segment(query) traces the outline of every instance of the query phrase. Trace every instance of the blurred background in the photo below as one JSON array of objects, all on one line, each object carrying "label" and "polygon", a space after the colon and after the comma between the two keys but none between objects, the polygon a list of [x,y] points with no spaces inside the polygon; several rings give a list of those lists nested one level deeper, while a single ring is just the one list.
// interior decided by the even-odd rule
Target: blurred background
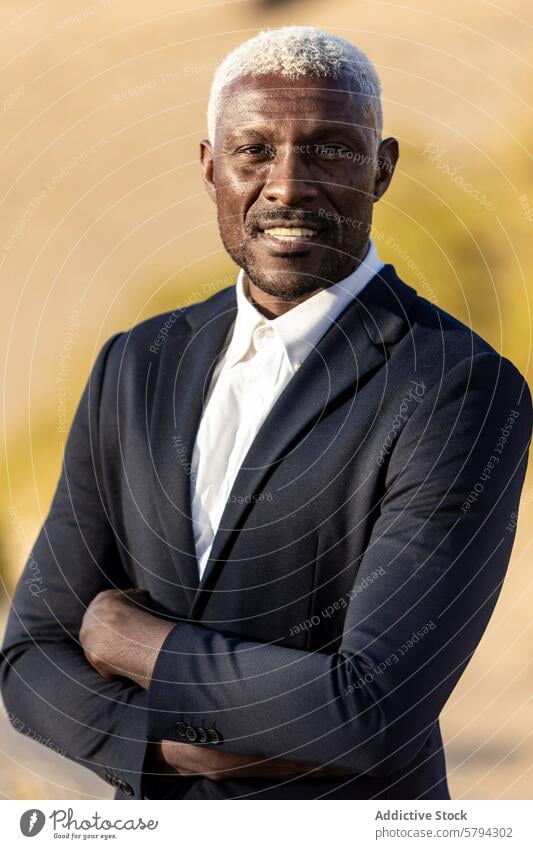
[{"label": "blurred background", "polygon": [[[417,291],[470,325],[531,378],[531,295],[533,291],[533,172],[530,155],[532,7],[525,1],[365,0],[189,3],[179,0],[2,0],[0,7],[0,124],[0,247],[3,452],[0,464],[0,560],[2,633],[10,595],[47,511],[57,482],[66,433],[95,355],[107,337],[149,316],[206,298],[236,281],[236,270],[220,243],[213,206],[202,189],[197,144],[206,134],[205,112],[213,70],[229,50],[264,27],[298,24],[318,26],[358,43],[374,62],[382,79],[385,131],[401,140],[401,158],[391,189],[376,208],[374,237],[380,252]],[[531,798],[533,759],[531,728],[532,663],[530,558],[533,523],[533,471],[526,480],[512,563],[494,616],[479,649],[444,711],[443,723],[452,798]],[[0,798],[111,798],[114,791],[96,777],[10,727],[3,709],[0,716]]]}]

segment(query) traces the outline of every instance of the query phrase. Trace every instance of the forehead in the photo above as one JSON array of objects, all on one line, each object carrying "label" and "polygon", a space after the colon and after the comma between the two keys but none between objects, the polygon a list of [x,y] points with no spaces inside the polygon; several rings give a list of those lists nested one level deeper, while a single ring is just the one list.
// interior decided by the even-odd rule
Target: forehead
[{"label": "forehead", "polygon": [[307,77],[291,80],[278,75],[245,76],[234,81],[224,90],[217,123],[223,136],[245,128],[266,127],[272,130],[290,125],[310,128],[334,123],[352,126],[355,130],[368,124],[363,95],[351,91],[347,81],[324,78]]}]

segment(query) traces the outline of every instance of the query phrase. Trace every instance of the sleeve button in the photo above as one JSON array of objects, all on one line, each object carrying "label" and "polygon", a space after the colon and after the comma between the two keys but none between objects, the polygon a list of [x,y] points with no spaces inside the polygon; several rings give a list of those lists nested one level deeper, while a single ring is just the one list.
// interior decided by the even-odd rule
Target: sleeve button
[{"label": "sleeve button", "polygon": [[198,737],[198,733],[196,729],[192,726],[187,726],[186,733],[186,738],[189,742],[193,743],[197,741]]},{"label": "sleeve button", "polygon": [[120,781],[120,785],[119,789],[126,795],[131,797],[134,793],[133,788],[125,781]]},{"label": "sleeve button", "polygon": [[218,731],[214,728],[208,728],[207,731],[208,739],[211,744],[217,744],[222,742],[222,738]]}]

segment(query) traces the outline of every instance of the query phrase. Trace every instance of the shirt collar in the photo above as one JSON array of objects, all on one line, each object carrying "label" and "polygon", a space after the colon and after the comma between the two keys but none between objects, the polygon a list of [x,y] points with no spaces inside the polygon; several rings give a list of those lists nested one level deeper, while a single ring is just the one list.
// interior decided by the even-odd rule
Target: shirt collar
[{"label": "shirt collar", "polygon": [[384,264],[378,254],[373,240],[369,238],[369,245],[365,257],[358,266],[350,275],[307,299],[280,316],[269,320],[261,313],[249,299],[247,285],[244,279],[244,270],[240,269],[236,283],[237,313],[232,337],[225,356],[226,365],[233,366],[245,356],[250,347],[254,330],[259,324],[271,327],[281,340],[293,371],[297,368],[344,309],[362,290],[367,283],[380,271]]}]

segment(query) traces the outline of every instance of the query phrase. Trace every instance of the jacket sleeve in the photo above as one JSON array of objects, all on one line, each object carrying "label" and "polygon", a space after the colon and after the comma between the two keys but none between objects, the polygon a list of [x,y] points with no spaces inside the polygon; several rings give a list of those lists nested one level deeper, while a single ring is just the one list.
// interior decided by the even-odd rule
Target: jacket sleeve
[{"label": "jacket sleeve", "polygon": [[0,683],[5,706],[13,726],[24,734],[35,735],[62,750],[68,758],[90,769],[127,796],[141,796],[142,769],[146,748],[146,692],[124,679],[103,680],[87,661],[78,640],[82,617],[88,604],[100,590],[126,585],[115,538],[106,514],[99,457],[99,404],[107,357],[119,333],[106,342],[98,356],[77,409],[67,440],[60,477],[50,509],[18,583],[9,616],[0,659]]},{"label": "jacket sleeve", "polygon": [[516,513],[525,474],[532,423],[531,394],[522,376],[508,360],[488,351],[459,362],[427,391],[392,448],[381,509],[350,594],[339,652],[328,654],[257,642],[211,630],[199,624],[178,623],[168,635],[159,653],[149,691],[149,736],[185,742],[183,727],[199,728],[216,728],[222,750],[333,766],[376,776],[387,775],[408,765],[418,753],[477,646],[490,619],[504,579],[513,544],[512,515]]}]

